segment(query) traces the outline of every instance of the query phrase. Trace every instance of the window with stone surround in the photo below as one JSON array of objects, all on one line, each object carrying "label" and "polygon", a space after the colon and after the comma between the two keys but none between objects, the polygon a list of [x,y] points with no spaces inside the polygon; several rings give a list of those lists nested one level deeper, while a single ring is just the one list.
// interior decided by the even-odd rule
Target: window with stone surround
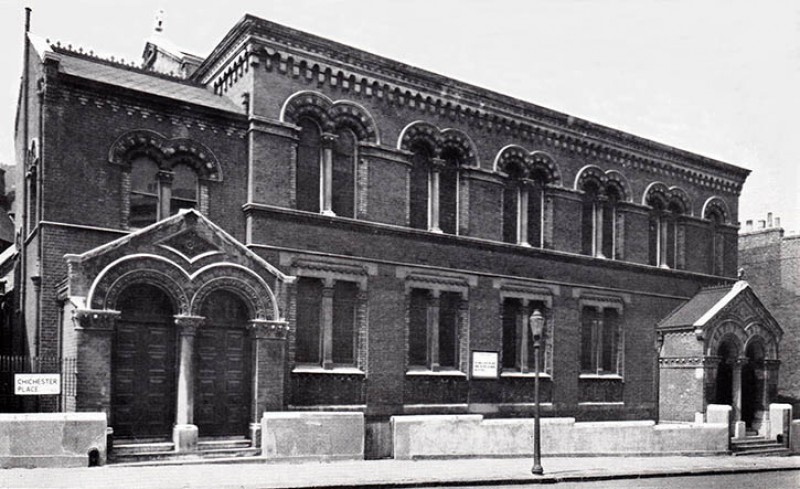
[{"label": "window with stone surround", "polygon": [[541,373],[549,375],[552,371],[552,358],[554,331],[554,320],[552,312],[552,297],[553,291],[547,288],[505,279],[497,279],[494,286],[500,289],[500,315],[502,326],[502,375],[531,374],[535,371],[533,340],[530,334],[529,317],[537,310],[544,316],[545,320],[543,336],[540,343]]},{"label": "window with stone surround", "polygon": [[623,353],[623,334],[621,328],[622,323],[621,319],[622,309],[620,304],[614,302],[596,301],[582,301],[581,314],[581,347],[580,366],[582,375],[622,375]]},{"label": "window with stone surround", "polygon": [[468,302],[467,295],[470,281],[461,278],[412,273],[407,275],[408,271],[400,268],[398,274],[406,279],[407,317],[407,362],[409,374],[440,373],[466,373],[468,364]]},{"label": "window with stone surround", "polygon": [[320,366],[327,369],[338,367],[350,367],[355,366],[356,330],[359,290],[357,283],[344,281],[328,281],[316,278],[300,277],[296,285],[297,295],[296,336],[295,359],[296,363]]},{"label": "window with stone surround", "polygon": [[727,218],[727,207],[723,200],[717,197],[711,197],[704,206],[703,217],[708,223],[708,273],[716,275],[723,275],[725,272],[724,260],[725,248],[725,236],[722,230]]},{"label": "window with stone surround", "polygon": [[311,369],[335,372],[345,370],[352,373],[354,368],[363,373],[366,364],[367,272],[363,266],[338,261],[324,262],[308,259],[297,259],[292,262],[293,274],[298,276],[293,293],[294,333],[293,363],[295,371]]}]

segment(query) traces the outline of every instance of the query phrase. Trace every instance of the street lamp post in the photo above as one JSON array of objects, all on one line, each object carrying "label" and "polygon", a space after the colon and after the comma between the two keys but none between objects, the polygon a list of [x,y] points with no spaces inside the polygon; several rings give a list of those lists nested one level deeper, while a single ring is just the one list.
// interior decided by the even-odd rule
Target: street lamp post
[{"label": "street lamp post", "polygon": [[538,309],[531,314],[529,321],[531,335],[533,339],[535,371],[534,398],[535,407],[534,418],[534,464],[531,470],[532,474],[537,475],[543,475],[543,469],[541,463],[540,424],[539,378],[540,370],[539,355],[539,351],[544,328],[545,319]]}]

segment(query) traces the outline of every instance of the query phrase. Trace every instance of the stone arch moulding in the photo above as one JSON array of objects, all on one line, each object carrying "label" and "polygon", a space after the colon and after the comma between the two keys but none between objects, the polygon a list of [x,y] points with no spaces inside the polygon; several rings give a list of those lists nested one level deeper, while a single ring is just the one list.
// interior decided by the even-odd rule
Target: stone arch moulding
[{"label": "stone arch moulding", "polygon": [[592,181],[596,182],[600,189],[604,188],[608,180],[606,175],[600,168],[595,165],[586,165],[577,172],[574,184],[574,190],[582,190],[586,183]]},{"label": "stone arch moulding", "polygon": [[189,310],[191,315],[199,316],[204,302],[210,293],[219,290],[226,290],[237,294],[247,305],[251,319],[260,320],[279,320],[279,314],[276,297],[274,293],[267,283],[255,273],[243,266],[231,263],[217,263],[200,269],[191,276],[195,292],[190,301]]},{"label": "stone arch moulding", "polygon": [[544,151],[536,150],[529,152],[524,148],[514,144],[503,147],[497,154],[493,163],[492,171],[496,173],[508,173],[507,169],[510,164],[517,162],[523,170],[525,178],[531,178],[535,173],[540,172],[546,175],[546,183],[553,185],[559,185],[561,182],[561,176],[557,165],[553,157]]},{"label": "stone arch moulding", "polygon": [[201,179],[220,182],[224,179],[219,161],[213,152],[203,144],[190,138],[180,138],[170,139],[155,131],[147,129],[139,129],[124,133],[116,139],[109,149],[109,162],[113,164],[127,165],[133,157],[141,155],[147,156],[153,159],[161,169],[170,170],[175,164],[186,164],[193,168]]},{"label": "stone arch moulding", "polygon": [[183,269],[173,262],[165,258],[153,255],[131,255],[120,259],[110,264],[99,273],[90,287],[86,303],[93,309],[115,309],[120,295],[127,287],[136,284],[149,284],[161,288],[171,299],[178,314],[187,314],[189,310],[189,303],[187,291],[189,279]]},{"label": "stone arch moulding", "polygon": [[401,132],[398,138],[397,148],[403,150],[410,151],[413,144],[418,141],[422,141],[429,145],[436,157],[441,156],[442,151],[446,149],[455,149],[464,157],[463,166],[467,167],[478,168],[479,164],[476,147],[473,141],[464,132],[454,128],[441,129],[430,123],[423,121],[414,121],[406,126]]},{"label": "stone arch moulding", "polygon": [[676,186],[674,186],[669,188],[670,201],[680,203],[683,208],[683,213],[689,216],[694,216],[692,201],[687,192],[683,188]]},{"label": "stone arch moulding", "polygon": [[624,202],[632,202],[632,194],[628,180],[622,173],[616,170],[609,170],[605,172],[608,186],[613,186],[617,187]]},{"label": "stone arch moulding", "polygon": [[706,356],[715,356],[721,344],[730,338],[737,349],[737,356],[741,356],[744,351],[744,347],[747,342],[748,336],[743,326],[737,322],[730,320],[726,320],[714,327],[711,333],[707,338],[705,346]]},{"label": "stone arch moulding", "polygon": [[305,90],[296,93],[288,97],[281,108],[280,115],[280,121],[295,124],[303,117],[309,117],[317,122],[324,132],[333,132],[340,127],[347,127],[354,131],[359,141],[380,144],[380,138],[375,120],[366,108],[359,104],[348,100],[340,100],[334,101],[325,95],[316,91]]},{"label": "stone arch moulding", "polygon": [[710,197],[704,202],[701,213],[702,218],[709,219],[708,214],[711,212],[717,212],[722,219],[722,223],[729,224],[730,222],[729,218],[730,214],[726,201],[720,197],[716,196]]},{"label": "stone arch moulding", "polygon": [[641,204],[645,206],[649,206],[648,202],[652,198],[656,198],[662,201],[666,207],[666,205],[670,199],[670,190],[663,182],[653,182],[648,185],[643,193]]},{"label": "stone arch moulding", "polygon": [[778,342],[775,332],[760,322],[754,322],[747,325],[745,329],[748,335],[747,341],[744,346],[744,352],[751,342],[756,341],[761,341],[765,348],[766,359],[771,360],[778,360]]}]

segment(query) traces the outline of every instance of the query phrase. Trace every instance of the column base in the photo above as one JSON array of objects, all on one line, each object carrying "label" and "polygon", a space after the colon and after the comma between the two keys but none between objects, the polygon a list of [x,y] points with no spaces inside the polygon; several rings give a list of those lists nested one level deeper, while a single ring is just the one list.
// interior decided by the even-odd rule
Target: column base
[{"label": "column base", "polygon": [[255,448],[259,448],[261,445],[261,423],[250,423],[249,427],[249,431],[251,443],[251,447]]},{"label": "column base", "polygon": [[746,423],[743,421],[736,421],[734,424],[734,439],[741,439],[745,438],[746,434]]},{"label": "column base", "polygon": [[187,424],[182,424],[180,425],[175,425],[173,429],[173,442],[175,446],[175,451],[179,453],[196,452],[198,449],[198,442],[199,434],[197,425]]}]

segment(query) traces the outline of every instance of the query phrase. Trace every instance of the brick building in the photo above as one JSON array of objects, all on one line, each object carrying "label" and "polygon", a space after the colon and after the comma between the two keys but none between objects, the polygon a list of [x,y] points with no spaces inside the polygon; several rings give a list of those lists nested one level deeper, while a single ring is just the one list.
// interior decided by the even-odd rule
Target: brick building
[{"label": "brick building", "polygon": [[781,226],[779,217],[774,219],[770,212],[765,220],[760,220],[755,227],[752,221],[747,221],[745,227],[739,236],[740,265],[747,280],[756,291],[767,307],[785,330],[785,335],[781,345],[781,371],[778,394],[784,402],[793,404],[795,414],[800,413],[800,336],[800,323],[798,319],[800,312],[800,234],[786,234]]},{"label": "brick building", "polygon": [[[198,436],[251,436],[264,410],[361,410],[376,431],[391,415],[417,413],[481,413],[494,416],[523,416],[532,413],[533,361],[527,319],[537,309],[545,315],[543,409],[547,415],[597,419],[658,418],[660,370],[687,368],[684,357],[659,358],[658,342],[667,346],[684,325],[674,322],[658,333],[655,325],[707,286],[732,285],[736,278],[738,196],[749,171],[431,73],[247,15],[203,59],[178,51],[156,36],[147,43],[142,67],[128,66],[30,37],[17,124],[19,261],[19,322],[32,354],[77,358],[78,387],[57,408],[106,411],[117,438],[172,439],[181,444]],[[716,398],[701,391],[699,400],[674,416],[688,418]],[[490,378],[473,377],[471,358],[483,352]],[[699,355],[717,356],[716,342]]]}]

